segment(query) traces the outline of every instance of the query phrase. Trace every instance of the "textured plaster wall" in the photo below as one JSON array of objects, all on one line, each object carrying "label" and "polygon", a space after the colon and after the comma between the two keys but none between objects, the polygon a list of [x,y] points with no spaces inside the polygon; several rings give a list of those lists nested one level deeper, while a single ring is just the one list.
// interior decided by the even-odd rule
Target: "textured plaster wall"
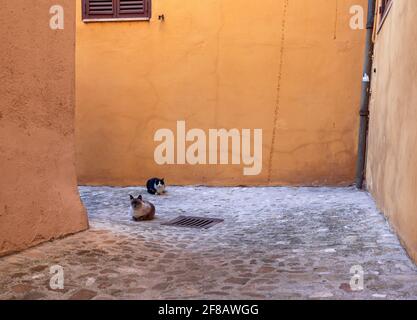
[{"label": "textured plaster wall", "polygon": [[[80,184],[130,185],[141,184],[151,176],[163,176],[175,184],[242,185],[278,185],[344,185],[354,182],[358,117],[364,32],[351,30],[349,26],[349,10],[352,5],[363,4],[366,12],[366,0],[266,0],[258,4],[248,0],[218,0],[196,1],[153,0],[153,17],[150,22],[82,23],[81,18],[81,1],[77,1],[77,107],[76,112],[77,170]],[[158,166],[154,160],[154,149],[158,144],[153,139],[155,131],[161,128],[175,129],[177,120],[185,120],[188,128],[263,129],[263,170],[260,175],[249,177],[242,174],[242,166],[224,165],[184,165]],[[165,14],[165,23],[157,19],[159,14]]]},{"label": "textured plaster wall", "polygon": [[[23,249],[36,244],[82,230],[87,228],[87,219],[77,191],[74,160],[74,128],[75,68],[75,3],[71,0],[37,0],[35,5],[27,6],[32,1],[20,0],[7,1],[3,0],[1,4],[0,17],[0,166],[0,255]],[[50,7],[56,4],[63,5],[65,12],[65,30],[54,31],[49,28]]]},{"label": "textured plaster wall", "polygon": [[391,11],[380,32],[377,37],[375,52],[375,63],[376,72],[373,76],[373,93],[371,103],[370,116],[369,143],[367,169],[367,184],[381,209],[388,217],[413,258],[417,262],[417,93],[417,29],[415,25],[415,18],[417,14],[417,1],[395,0]]}]

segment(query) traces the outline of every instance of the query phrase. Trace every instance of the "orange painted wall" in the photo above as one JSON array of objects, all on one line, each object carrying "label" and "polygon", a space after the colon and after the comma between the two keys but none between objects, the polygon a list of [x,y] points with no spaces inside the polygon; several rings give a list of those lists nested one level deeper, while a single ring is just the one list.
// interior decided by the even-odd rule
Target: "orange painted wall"
[{"label": "orange painted wall", "polygon": [[[28,6],[29,0],[3,0],[1,4],[0,17],[0,77],[1,81],[0,90],[0,256],[32,246],[45,241],[79,231],[87,228],[87,218],[79,197],[76,183],[74,149],[75,51],[75,5],[73,0],[36,0],[36,6]],[[65,12],[65,29],[53,31],[49,27],[50,7],[56,4],[63,5]]]},{"label": "orange painted wall", "polygon": [[[164,176],[170,184],[245,185],[345,185],[354,182],[362,59],[364,42],[364,31],[349,28],[350,6],[362,4],[366,10],[366,0],[267,0],[258,5],[248,0],[217,0],[197,1],[153,0],[153,17],[150,22],[83,23],[81,16],[81,1],[77,1],[77,62],[76,155],[79,184],[132,185],[143,184],[150,176]],[[263,129],[263,172],[257,176],[242,176],[242,166],[224,165],[178,165],[158,166],[154,160],[154,134],[160,127],[175,130],[176,120],[185,120],[188,128]],[[165,23],[157,19],[159,14],[165,14]]]},{"label": "orange painted wall", "polygon": [[417,1],[395,0],[389,15],[376,39],[375,56],[374,64],[377,72],[373,75],[372,94],[370,113],[369,144],[367,162],[367,184],[381,209],[389,219],[411,256],[417,261],[417,107],[417,29],[415,25],[415,18],[417,14]]}]

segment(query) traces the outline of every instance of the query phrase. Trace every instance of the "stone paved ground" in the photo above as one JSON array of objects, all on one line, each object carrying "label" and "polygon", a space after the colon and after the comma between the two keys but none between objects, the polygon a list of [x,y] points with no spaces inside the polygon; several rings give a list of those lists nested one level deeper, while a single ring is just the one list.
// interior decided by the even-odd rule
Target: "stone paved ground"
[{"label": "stone paved ground", "polygon": [[[0,259],[0,299],[258,299],[417,299],[417,269],[409,259],[368,194],[349,188],[232,188],[172,187],[166,196],[145,196],[156,204],[158,216],[156,221],[139,223],[131,221],[128,212],[128,193],[145,193],[141,188],[80,187],[80,191],[90,215],[91,230]],[[183,214],[224,218],[225,222],[207,230],[186,229],[162,226],[161,223]],[[349,282],[351,277],[350,267],[361,264],[365,272],[365,290],[351,293]],[[59,265],[64,268],[65,286],[63,290],[52,290],[49,286],[51,265]]]}]

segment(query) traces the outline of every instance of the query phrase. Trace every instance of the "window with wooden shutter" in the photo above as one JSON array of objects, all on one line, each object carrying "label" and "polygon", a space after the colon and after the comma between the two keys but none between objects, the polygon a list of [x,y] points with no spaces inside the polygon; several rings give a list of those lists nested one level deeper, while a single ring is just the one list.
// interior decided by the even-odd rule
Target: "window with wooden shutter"
[{"label": "window with wooden shutter", "polygon": [[380,0],[379,3],[379,21],[378,32],[381,30],[384,23],[393,4],[394,0]]},{"label": "window with wooden shutter", "polygon": [[151,17],[151,0],[83,0],[83,19],[85,22],[92,21],[107,21],[130,20],[149,20]]},{"label": "window with wooden shutter", "polygon": [[380,11],[380,15],[382,16],[387,15],[385,14],[389,11],[391,4],[392,6],[392,0],[381,0],[381,3],[379,11]]}]

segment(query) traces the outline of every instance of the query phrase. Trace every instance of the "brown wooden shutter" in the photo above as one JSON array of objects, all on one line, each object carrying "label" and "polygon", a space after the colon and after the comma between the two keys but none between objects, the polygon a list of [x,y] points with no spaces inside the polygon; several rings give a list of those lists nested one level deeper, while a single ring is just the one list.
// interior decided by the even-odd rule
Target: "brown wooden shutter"
[{"label": "brown wooden shutter", "polygon": [[84,10],[85,14],[84,13],[84,18],[92,19],[103,18],[112,18],[114,17],[116,12],[115,7],[115,1],[113,0],[84,0],[84,6],[85,6]]},{"label": "brown wooden shutter", "polygon": [[150,1],[146,0],[117,0],[118,7],[117,8],[117,16],[121,18],[126,18],[130,17],[135,18],[145,18],[150,17]]},{"label": "brown wooden shutter", "polygon": [[119,19],[130,18],[151,18],[151,0],[83,0],[83,19],[114,19],[121,18]]}]

